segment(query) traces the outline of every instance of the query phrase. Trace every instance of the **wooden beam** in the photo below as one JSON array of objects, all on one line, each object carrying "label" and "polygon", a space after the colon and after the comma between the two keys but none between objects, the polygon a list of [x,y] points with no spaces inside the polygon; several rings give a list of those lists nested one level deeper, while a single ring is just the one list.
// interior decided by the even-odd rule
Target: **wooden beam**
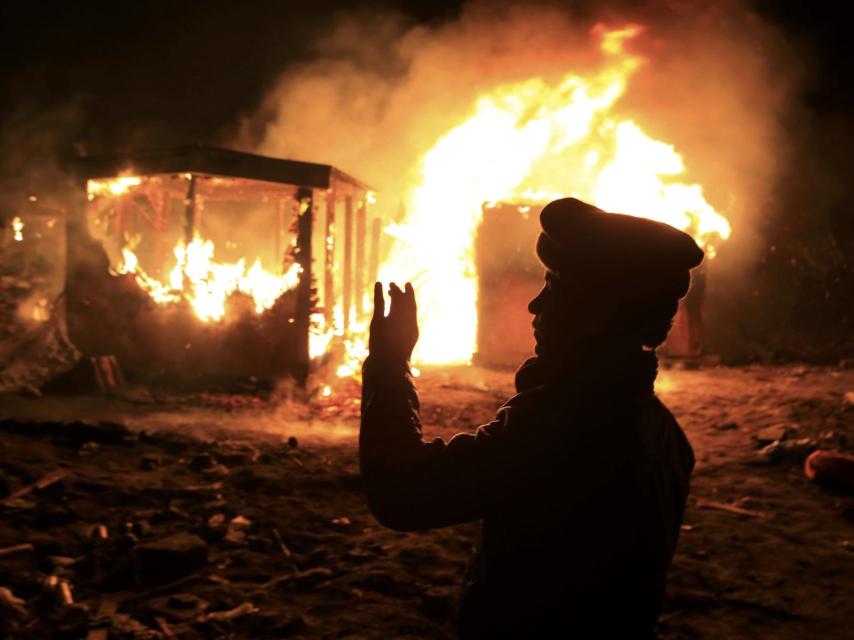
[{"label": "wooden beam", "polygon": [[166,230],[168,230],[171,216],[172,198],[171,194],[165,191],[157,192],[159,197],[158,210],[158,226],[156,240],[156,261],[157,269],[161,271],[157,275],[162,278],[167,270],[165,264],[167,257],[171,255],[172,247],[167,246]]},{"label": "wooden beam", "polygon": [[107,178],[117,176],[128,166],[132,166],[138,175],[194,173],[262,181],[278,184],[301,185],[307,188],[328,189],[335,180],[354,188],[366,190],[370,188],[342,171],[326,165],[266,157],[214,147],[194,146],[169,149],[148,150],[105,156],[93,156],[78,158],[77,173],[82,178]]},{"label": "wooden beam", "polygon": [[353,207],[352,196],[347,195],[345,199],[345,218],[343,284],[343,306],[344,330],[349,329],[351,320],[350,311],[352,304],[353,264],[353,240],[354,232]]},{"label": "wooden beam", "polygon": [[364,312],[363,305],[365,286],[365,273],[366,265],[365,261],[366,253],[366,204],[364,198],[361,198],[357,205],[356,217],[355,250],[355,267],[354,288],[356,321],[361,322]]},{"label": "wooden beam", "polygon": [[380,218],[376,217],[372,219],[372,223],[369,272],[370,278],[369,286],[376,282],[379,276],[379,259],[381,236],[381,222]]},{"label": "wooden beam", "polygon": [[275,218],[275,226],[274,233],[275,235],[274,248],[276,263],[280,273],[284,273],[284,256],[282,252],[282,239],[284,222],[286,217],[285,212],[286,212],[287,202],[285,199],[280,199],[277,203]]},{"label": "wooden beam", "polygon": [[185,226],[184,230],[185,242],[188,246],[192,242],[194,233],[196,226],[196,218],[195,214],[196,204],[196,178],[192,174],[188,182],[186,194],[184,199],[185,211]]},{"label": "wooden beam", "polygon": [[335,223],[336,196],[335,189],[329,191],[326,203],[327,208],[326,215],[325,244],[325,258],[324,267],[325,289],[324,312],[327,327],[331,327],[334,319],[334,309],[336,300],[334,282]]},{"label": "wooden beam", "polygon": [[310,318],[312,307],[312,235],[313,213],[313,190],[306,188],[301,188],[297,195],[299,205],[297,239],[297,245],[295,253],[296,262],[301,265],[301,271],[297,294],[296,316],[295,321],[297,333],[296,355],[297,361],[295,369],[297,380],[300,384],[305,384],[308,376],[310,359],[309,350]]}]

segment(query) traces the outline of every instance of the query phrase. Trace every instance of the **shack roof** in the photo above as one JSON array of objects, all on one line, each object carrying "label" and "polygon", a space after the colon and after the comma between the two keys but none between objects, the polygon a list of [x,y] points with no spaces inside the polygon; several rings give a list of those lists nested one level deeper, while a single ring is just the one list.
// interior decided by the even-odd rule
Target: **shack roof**
[{"label": "shack roof", "polygon": [[370,187],[346,173],[330,165],[320,164],[269,157],[221,148],[195,145],[169,149],[143,150],[109,155],[85,156],[77,159],[81,179],[112,178],[121,174],[146,175],[185,173],[233,177],[328,190],[336,180],[367,192]]}]

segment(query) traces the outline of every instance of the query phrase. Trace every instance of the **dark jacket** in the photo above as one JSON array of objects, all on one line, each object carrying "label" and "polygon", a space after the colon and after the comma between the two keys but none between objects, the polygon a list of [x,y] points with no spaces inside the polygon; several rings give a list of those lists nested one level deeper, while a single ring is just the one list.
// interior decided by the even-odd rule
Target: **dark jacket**
[{"label": "dark jacket", "polygon": [[422,442],[418,398],[406,365],[374,362],[368,357],[363,369],[363,395],[360,461],[370,507],[379,522],[395,530],[414,531],[480,520],[483,526],[464,583],[459,622],[461,638],[526,637],[632,638],[651,637],[660,611],[666,574],[674,552],[682,520],[694,458],[690,446],[675,419],[652,392],[655,369],[655,354],[645,352],[626,358],[589,358],[570,367],[548,368],[530,360],[517,377],[518,394],[499,409],[495,419],[472,434],[458,434],[448,441]]}]

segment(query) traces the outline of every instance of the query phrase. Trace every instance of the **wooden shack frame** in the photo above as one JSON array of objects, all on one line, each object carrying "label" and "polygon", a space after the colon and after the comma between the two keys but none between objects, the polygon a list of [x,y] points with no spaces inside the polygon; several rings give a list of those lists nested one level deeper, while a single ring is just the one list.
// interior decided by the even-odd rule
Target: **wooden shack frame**
[{"label": "wooden shack frame", "polygon": [[[378,269],[379,220],[368,221],[372,192],[367,185],[333,166],[267,157],[220,148],[192,146],[187,147],[80,158],[78,175],[84,187],[91,180],[111,180],[124,176],[144,177],[145,182],[132,190],[135,198],[122,198],[111,219],[110,230],[118,249],[128,232],[143,229],[156,238],[157,251],[162,254],[171,248],[165,231],[180,225],[187,243],[204,225],[205,205],[223,199],[260,203],[276,208],[269,225],[279,263],[284,264],[286,253],[302,267],[296,293],[296,310],[291,321],[298,337],[295,351],[282,371],[304,382],[309,372],[311,358],[309,343],[312,314],[320,314],[327,328],[337,321],[345,332],[364,317],[364,296]],[[90,342],[79,346],[85,355],[103,355],[104,347]],[[88,210],[97,207],[97,198],[90,196]],[[77,222],[86,228],[88,211]],[[77,254],[70,245],[69,262]],[[75,288],[68,286],[69,296]],[[69,268],[69,279],[75,269]],[[287,238],[295,230],[295,238]]]}]

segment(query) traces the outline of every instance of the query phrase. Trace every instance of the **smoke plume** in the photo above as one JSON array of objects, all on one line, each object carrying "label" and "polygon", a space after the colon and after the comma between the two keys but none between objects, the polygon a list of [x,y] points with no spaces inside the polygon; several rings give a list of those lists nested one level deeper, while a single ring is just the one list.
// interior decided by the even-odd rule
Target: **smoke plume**
[{"label": "smoke plume", "polygon": [[243,122],[239,145],[269,155],[333,164],[367,182],[380,193],[376,210],[388,220],[400,219],[412,189],[418,185],[421,159],[440,137],[472,114],[478,96],[501,86],[534,78],[554,83],[568,72],[583,74],[601,62],[597,40],[592,36],[597,24],[615,29],[631,23],[643,25],[643,33],[627,46],[645,60],[612,113],[635,121],[651,136],[673,145],[686,161],[686,173],[679,179],[702,184],[707,200],[730,220],[734,232],[713,264],[709,294],[712,301],[740,281],[755,262],[762,242],[760,226],[772,212],[776,180],[790,153],[783,123],[792,120],[792,96],[803,74],[780,34],[742,5],[694,2],[639,7],[628,4],[618,9],[570,11],[555,4],[469,2],[455,19],[434,26],[414,25],[391,11],[359,11],[339,14],[331,33],[315,42],[313,60],[286,70],[258,113]]},{"label": "smoke plume", "polygon": [[477,96],[498,86],[537,77],[553,81],[569,71],[584,72],[597,62],[597,44],[589,32],[596,23],[616,28],[633,21],[645,25],[645,32],[631,47],[648,60],[634,78],[616,111],[637,121],[651,135],[674,145],[687,161],[688,179],[703,184],[713,205],[732,218],[737,236],[750,231],[750,220],[764,205],[785,150],[780,123],[794,82],[792,67],[782,65],[782,46],[775,32],[748,13],[675,10],[578,17],[550,5],[474,3],[467,5],[456,20],[437,26],[411,25],[395,13],[358,12],[339,14],[332,33],[314,43],[316,58],[286,71],[258,114],[244,122],[239,143],[260,153],[333,164],[368,182],[379,191],[386,214],[393,216],[418,177],[419,161],[439,137],[471,114]]}]

